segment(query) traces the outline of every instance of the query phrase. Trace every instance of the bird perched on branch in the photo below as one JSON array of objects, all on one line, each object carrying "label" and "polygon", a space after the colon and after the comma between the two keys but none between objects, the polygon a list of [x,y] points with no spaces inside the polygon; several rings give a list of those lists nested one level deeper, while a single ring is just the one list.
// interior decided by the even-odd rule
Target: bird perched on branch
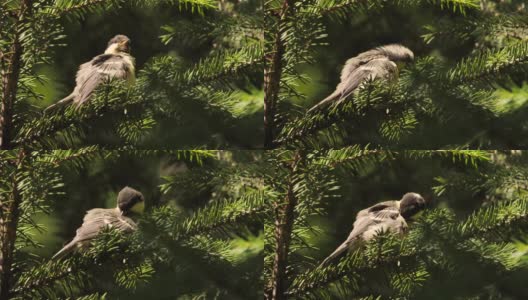
[{"label": "bird perched on branch", "polygon": [[379,233],[388,231],[402,234],[406,232],[408,226],[406,221],[426,207],[424,198],[420,194],[414,193],[406,193],[401,200],[384,201],[362,210],[357,214],[356,219],[353,225],[353,230],[345,241],[331,254],[322,262],[320,266],[324,266],[347,250],[352,248],[357,241],[369,241]]},{"label": "bird perched on branch", "polygon": [[390,81],[396,78],[398,74],[398,66],[395,62],[409,62],[414,60],[414,54],[410,49],[398,44],[392,44],[375,48],[359,54],[355,57],[348,59],[343,68],[341,73],[340,82],[337,86],[335,91],[310,109],[309,112],[333,102],[340,103],[350,95],[364,82],[369,79],[382,79]]},{"label": "bird perched on branch", "polygon": [[77,107],[89,100],[95,90],[99,85],[112,79],[122,79],[132,83],[135,79],[135,60],[130,54],[130,39],[124,35],[117,35],[110,40],[104,53],[96,56],[88,62],[81,65],[76,76],[76,85],[72,93],[63,99],[45,109],[47,111],[55,107],[64,105],[73,102]]},{"label": "bird perched on branch", "polygon": [[84,217],[82,226],[76,230],[76,237],[53,256],[53,259],[58,259],[77,249],[83,248],[89,246],[90,242],[97,237],[101,230],[105,228],[115,228],[121,232],[125,233],[129,233],[137,230],[137,226],[130,216],[143,213],[144,209],[144,196],[138,191],[129,187],[124,187],[119,193],[117,199],[117,207],[112,209],[105,209],[97,208],[89,210]]}]

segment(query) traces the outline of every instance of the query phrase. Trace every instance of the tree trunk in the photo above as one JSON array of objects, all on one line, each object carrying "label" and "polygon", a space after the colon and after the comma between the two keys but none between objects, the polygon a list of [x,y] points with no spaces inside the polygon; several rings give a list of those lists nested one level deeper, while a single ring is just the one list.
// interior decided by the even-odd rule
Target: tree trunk
[{"label": "tree trunk", "polygon": [[1,254],[0,261],[0,300],[7,300],[10,298],[12,274],[13,257],[17,235],[17,229],[20,212],[20,205],[22,198],[18,189],[18,181],[17,177],[23,163],[25,156],[24,150],[20,150],[15,165],[15,169],[12,174],[11,187],[11,191],[5,202],[0,202],[0,209],[2,210],[0,216],[0,250]]},{"label": "tree trunk", "polygon": [[264,81],[264,90],[265,94],[264,99],[264,129],[265,137],[264,146],[266,149],[270,149],[274,147],[275,122],[276,106],[280,89],[280,82],[282,74],[283,62],[283,58],[285,47],[281,37],[281,28],[283,21],[287,18],[292,6],[292,0],[285,0],[279,14],[279,18],[273,29],[275,31],[271,38],[274,40],[272,50],[266,53],[265,58]]},{"label": "tree trunk", "polygon": [[32,3],[30,0],[26,0],[21,2],[17,18],[14,27],[15,32],[9,55],[2,54],[0,58],[0,62],[2,82],[2,100],[0,108],[0,149],[11,149],[13,148],[11,144],[14,136],[13,126],[12,124],[14,112],[14,105],[18,88],[18,84],[21,64],[22,48],[20,41],[20,35],[22,28],[22,24],[28,12],[30,11]]},{"label": "tree trunk", "polygon": [[294,186],[293,177],[296,172],[297,166],[301,158],[301,157],[298,151],[295,155],[294,161],[292,162],[286,196],[283,203],[278,203],[275,209],[275,234],[276,246],[272,276],[270,284],[269,283],[270,288],[266,297],[269,300],[277,300],[286,299],[285,294],[288,288],[286,269],[288,265],[288,256],[294,220],[294,213],[297,200],[293,191]]}]

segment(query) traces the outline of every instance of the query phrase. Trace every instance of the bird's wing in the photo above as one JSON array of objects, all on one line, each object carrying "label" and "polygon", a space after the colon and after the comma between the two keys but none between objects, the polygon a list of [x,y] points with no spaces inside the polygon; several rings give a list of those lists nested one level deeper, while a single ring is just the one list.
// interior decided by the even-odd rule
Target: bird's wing
[{"label": "bird's wing", "polygon": [[391,210],[385,210],[380,212],[376,217],[375,215],[376,220],[363,232],[361,236],[363,240],[367,241],[371,239],[377,235],[381,232],[385,232],[404,233],[407,228],[407,224],[404,218],[397,211]]},{"label": "bird's wing", "polygon": [[355,91],[365,80],[381,78],[388,79],[394,76],[397,72],[397,65],[385,57],[381,56],[362,64],[348,63],[342,73],[341,77],[341,81],[337,86],[335,91],[310,109],[310,111],[334,101],[342,101]]},{"label": "bird's wing", "polygon": [[362,210],[356,215],[356,219],[360,219],[359,218],[367,215],[370,213],[388,208],[392,208],[393,207],[397,209],[398,209],[399,206],[398,201],[394,200],[389,200],[391,201],[385,201],[381,202]]},{"label": "bird's wing", "polygon": [[381,223],[397,219],[400,214],[398,208],[392,205],[385,205],[381,203],[367,209],[367,213],[365,214],[360,212],[354,223],[353,227],[354,227],[347,240],[354,240],[362,237],[363,233],[375,226]]},{"label": "bird's wing", "polygon": [[361,53],[354,57],[347,60],[341,72],[340,79],[341,82],[346,81],[351,74],[358,68],[363,65],[374,59],[383,58],[385,57],[380,54],[378,50],[374,49]]},{"label": "bird's wing", "polygon": [[353,245],[355,241],[361,238],[366,240],[370,239],[371,235],[369,232],[368,238],[364,237],[365,233],[371,230],[375,232],[383,228],[375,228],[379,225],[384,226],[393,222],[400,217],[399,210],[397,206],[397,201],[385,201],[365,209],[359,212],[354,223],[352,232],[351,232],[346,240],[331,254],[321,263],[321,267],[329,263],[328,262],[342,254]]},{"label": "bird's wing", "polygon": [[76,248],[77,248],[79,244],[85,241],[89,241],[96,237],[104,227],[112,227],[124,232],[130,232],[136,230],[137,226],[133,220],[127,217],[123,216],[114,209],[93,209],[88,211],[83,220],[83,224],[77,229],[75,238],[66,245],[51,258],[54,259],[59,259],[65,256]]},{"label": "bird's wing", "polygon": [[133,76],[133,67],[130,60],[121,55],[115,54],[102,54],[95,57],[90,61],[81,65],[77,73],[75,93],[76,97],[74,101],[78,106],[88,100],[96,88],[104,81],[116,78],[119,79],[127,79]]},{"label": "bird's wing", "polygon": [[366,63],[358,67],[346,77],[346,79],[340,82],[336,89],[336,90],[340,95],[339,99],[343,99],[349,96],[352,92],[358,88],[361,83],[368,79],[375,79],[379,78],[388,79],[394,75],[397,71],[397,65],[384,56],[379,58],[373,59]]},{"label": "bird's wing", "polygon": [[77,229],[75,240],[79,242],[80,241],[90,240],[96,237],[101,230],[105,227],[115,228],[118,230],[125,232],[129,232],[134,231],[137,227],[134,221],[127,217],[123,216],[115,209],[93,209],[88,211],[83,220],[83,223],[79,229]]}]

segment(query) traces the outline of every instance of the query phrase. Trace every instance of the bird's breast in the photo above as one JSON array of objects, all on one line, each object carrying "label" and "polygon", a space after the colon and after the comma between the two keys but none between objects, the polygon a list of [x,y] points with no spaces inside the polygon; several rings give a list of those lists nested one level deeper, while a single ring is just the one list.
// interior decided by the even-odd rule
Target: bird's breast
[{"label": "bird's breast", "polygon": [[123,61],[123,62],[128,70],[127,75],[127,81],[131,84],[133,84],[135,81],[135,60],[132,56],[128,55],[122,55]]}]

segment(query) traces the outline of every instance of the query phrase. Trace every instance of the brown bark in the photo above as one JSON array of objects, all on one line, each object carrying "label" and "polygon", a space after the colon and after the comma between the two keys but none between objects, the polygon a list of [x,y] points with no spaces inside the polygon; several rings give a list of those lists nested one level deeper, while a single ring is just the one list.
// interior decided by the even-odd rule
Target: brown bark
[{"label": "brown bark", "polygon": [[12,126],[13,110],[13,106],[15,101],[18,84],[20,66],[21,48],[18,39],[13,44],[11,48],[12,54],[7,63],[7,70],[2,70],[2,78],[3,90],[2,101],[0,111],[0,149],[11,149],[11,142],[13,138]]},{"label": "brown bark", "polygon": [[1,254],[0,261],[0,300],[6,300],[10,298],[11,294],[13,257],[17,235],[17,229],[20,213],[20,205],[22,198],[18,189],[18,180],[17,182],[18,171],[21,169],[25,154],[24,150],[20,150],[16,162],[16,169],[12,174],[11,185],[11,191],[5,202],[0,202],[0,207],[2,211],[0,215],[0,250]]},{"label": "brown bark", "polygon": [[20,72],[22,51],[22,47],[20,41],[20,31],[24,20],[31,7],[31,1],[27,0],[21,2],[19,12],[14,27],[16,31],[10,48],[9,55],[3,54],[0,60],[2,83],[2,100],[0,108],[0,149],[12,149],[13,131],[13,125],[14,105],[18,88],[18,83]]},{"label": "brown bark", "polygon": [[275,235],[276,245],[272,277],[269,286],[270,287],[266,296],[267,300],[277,300],[286,299],[286,292],[288,288],[286,269],[288,265],[288,256],[294,220],[294,211],[297,204],[297,200],[293,191],[294,184],[293,181],[293,177],[296,172],[297,166],[300,160],[301,155],[297,152],[291,166],[291,168],[286,196],[283,203],[278,203],[275,209]]},{"label": "brown bark", "polygon": [[279,18],[274,28],[276,31],[273,35],[274,44],[272,50],[265,55],[264,82],[264,90],[265,94],[264,99],[264,131],[265,135],[264,146],[266,149],[270,149],[274,147],[275,116],[276,112],[276,105],[280,89],[280,82],[282,74],[283,62],[283,58],[285,47],[281,37],[281,28],[283,21],[287,18],[292,6],[292,0],[285,0],[278,18]]}]

